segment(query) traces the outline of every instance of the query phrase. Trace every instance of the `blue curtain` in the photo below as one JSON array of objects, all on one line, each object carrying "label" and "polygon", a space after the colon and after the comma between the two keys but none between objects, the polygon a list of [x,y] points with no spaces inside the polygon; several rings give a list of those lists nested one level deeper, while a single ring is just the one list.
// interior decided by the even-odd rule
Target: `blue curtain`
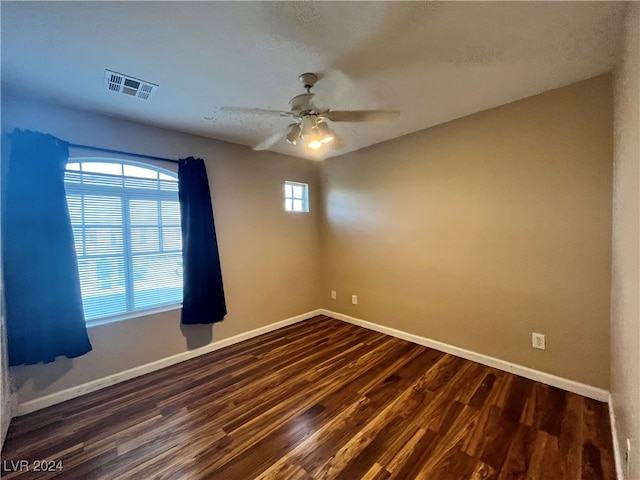
[{"label": "blue curtain", "polygon": [[2,151],[2,254],[5,288],[8,353],[10,365],[45,363],[52,362],[57,356],[78,357],[91,350],[84,317],[77,262],[64,185],[64,172],[68,156],[68,144],[51,136],[35,132],[15,130],[3,142],[11,152]]},{"label": "blue curtain", "polygon": [[209,324],[222,321],[227,312],[213,214],[206,168],[203,160],[190,157],[179,161],[178,175],[183,247],[183,299],[182,324]]}]

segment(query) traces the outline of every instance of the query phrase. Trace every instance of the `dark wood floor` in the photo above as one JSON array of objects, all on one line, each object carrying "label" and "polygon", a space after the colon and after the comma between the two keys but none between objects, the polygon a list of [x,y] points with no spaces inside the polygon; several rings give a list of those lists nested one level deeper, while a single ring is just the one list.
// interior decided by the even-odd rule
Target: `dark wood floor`
[{"label": "dark wood floor", "polygon": [[[615,479],[607,405],[586,398],[414,344],[325,317],[318,317],[13,420],[3,453],[3,478],[152,479],[296,480],[301,479],[427,479],[431,480],[528,479]],[[55,461],[47,466],[62,467],[62,472],[8,472],[22,459]]]}]

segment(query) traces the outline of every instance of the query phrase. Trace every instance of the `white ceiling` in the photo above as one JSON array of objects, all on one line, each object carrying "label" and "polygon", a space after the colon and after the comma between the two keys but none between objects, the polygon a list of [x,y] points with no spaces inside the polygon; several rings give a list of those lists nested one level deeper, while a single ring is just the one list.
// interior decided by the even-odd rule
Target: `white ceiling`
[{"label": "white ceiling", "polygon": [[[316,104],[336,110],[385,108],[401,110],[401,117],[393,123],[333,123],[342,145],[318,154],[322,158],[341,154],[613,70],[625,8],[622,2],[12,2],[2,1],[2,89],[86,110],[254,147],[290,123],[287,118],[219,111],[221,105],[286,110],[289,99],[303,90],[297,75],[309,71],[323,75],[316,88]],[[157,95],[149,102],[107,92],[102,85],[105,68],[159,84]],[[270,150],[306,158],[317,156],[301,146],[294,147],[282,140]]]}]

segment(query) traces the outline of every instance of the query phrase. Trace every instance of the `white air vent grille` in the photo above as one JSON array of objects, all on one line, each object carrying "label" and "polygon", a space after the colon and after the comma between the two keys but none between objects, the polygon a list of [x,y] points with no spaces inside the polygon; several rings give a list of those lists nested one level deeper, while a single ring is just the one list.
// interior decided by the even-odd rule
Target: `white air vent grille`
[{"label": "white air vent grille", "polygon": [[112,92],[134,97],[143,100],[150,100],[156,92],[158,88],[158,85],[108,70],[105,70],[105,89]]}]

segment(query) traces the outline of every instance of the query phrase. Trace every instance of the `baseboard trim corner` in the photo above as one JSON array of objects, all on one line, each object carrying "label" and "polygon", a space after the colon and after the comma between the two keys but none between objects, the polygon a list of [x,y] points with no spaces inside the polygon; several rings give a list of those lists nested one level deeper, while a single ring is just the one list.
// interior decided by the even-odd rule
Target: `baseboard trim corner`
[{"label": "baseboard trim corner", "polygon": [[483,354],[413,334],[367,321],[347,315],[325,309],[320,309],[321,314],[334,318],[414,343],[429,347],[447,353],[510,373],[514,374],[571,392],[606,403],[609,399],[609,392],[601,388],[592,386],[520,365]]},{"label": "baseboard trim corner", "polygon": [[18,404],[15,416],[25,415],[109,386],[194,358],[255,337],[305,320],[322,314],[322,310],[318,309],[295,316],[209,344],[200,348],[184,352],[92,381]]},{"label": "baseboard trim corner", "polygon": [[624,480],[622,458],[617,430],[615,414],[612,395],[609,393],[607,404],[608,402],[608,407],[609,413],[613,447],[614,460],[617,480]]}]

